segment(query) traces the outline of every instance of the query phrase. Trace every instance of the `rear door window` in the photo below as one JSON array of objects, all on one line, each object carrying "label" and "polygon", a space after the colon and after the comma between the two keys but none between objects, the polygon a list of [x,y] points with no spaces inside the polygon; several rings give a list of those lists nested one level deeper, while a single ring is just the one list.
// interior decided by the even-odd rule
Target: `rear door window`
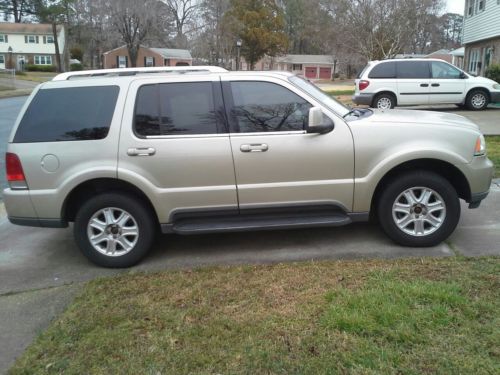
[{"label": "rear door window", "polygon": [[114,113],[119,90],[119,86],[95,86],[91,87],[80,87],[49,89],[39,90],[29,106],[20,123],[14,139],[15,143],[50,142],[65,141],[99,140],[106,137],[108,133]]},{"label": "rear door window", "polygon": [[212,82],[188,82],[186,83],[172,83],[149,85],[144,85],[139,89],[136,103],[134,128],[137,135],[142,136],[158,136],[200,134],[217,134],[219,120],[215,108]]},{"label": "rear door window", "polygon": [[392,61],[393,62],[384,62],[377,65],[371,70],[368,76],[368,78],[375,79],[383,79],[396,78],[396,63]]},{"label": "rear door window", "polygon": [[417,79],[430,78],[430,72],[429,63],[425,61],[401,61],[397,63],[397,77],[400,79]]}]

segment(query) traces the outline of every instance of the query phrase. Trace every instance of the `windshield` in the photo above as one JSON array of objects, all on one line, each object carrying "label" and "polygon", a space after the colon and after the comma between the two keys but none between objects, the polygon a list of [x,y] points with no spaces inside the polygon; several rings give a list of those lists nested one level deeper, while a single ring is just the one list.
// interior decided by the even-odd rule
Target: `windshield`
[{"label": "windshield", "polygon": [[328,95],[316,86],[308,81],[304,80],[304,79],[297,76],[289,77],[290,82],[310,95],[325,105],[338,114],[343,117],[348,114],[351,110],[350,108],[339,102]]}]

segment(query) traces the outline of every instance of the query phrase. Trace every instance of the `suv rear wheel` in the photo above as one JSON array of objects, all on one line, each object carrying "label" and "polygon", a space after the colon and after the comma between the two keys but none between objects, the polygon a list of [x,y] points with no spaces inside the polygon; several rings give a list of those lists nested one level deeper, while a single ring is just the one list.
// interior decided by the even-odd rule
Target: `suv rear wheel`
[{"label": "suv rear wheel", "polygon": [[374,99],[372,107],[380,109],[393,109],[396,105],[396,99],[394,95],[387,93],[383,93],[378,95]]},{"label": "suv rear wheel", "polygon": [[486,108],[488,106],[489,102],[489,98],[486,92],[482,90],[472,90],[467,96],[466,101],[466,105],[469,110],[482,110]]},{"label": "suv rear wheel", "polygon": [[457,226],[460,216],[460,205],[457,193],[451,184],[444,178],[434,173],[426,171],[418,171],[398,176],[387,185],[378,202],[378,210],[379,220],[383,229],[390,238],[400,245],[418,247],[435,246],[448,238]]},{"label": "suv rear wheel", "polygon": [[147,253],[151,246],[154,239],[156,225],[149,210],[137,199],[132,195],[120,192],[103,194],[93,197],[82,205],[75,218],[74,231],[75,240],[84,255],[94,263],[104,267],[119,268],[132,266],[140,261]]}]

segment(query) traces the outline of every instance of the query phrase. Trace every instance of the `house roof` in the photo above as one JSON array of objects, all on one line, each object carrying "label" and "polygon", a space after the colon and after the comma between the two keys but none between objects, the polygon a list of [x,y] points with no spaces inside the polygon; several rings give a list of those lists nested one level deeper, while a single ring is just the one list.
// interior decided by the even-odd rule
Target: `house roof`
[{"label": "house roof", "polygon": [[464,57],[465,51],[465,47],[461,47],[459,48],[454,50],[450,52],[451,55],[460,57]]},{"label": "house roof", "polygon": [[175,58],[188,60],[192,60],[192,58],[191,54],[189,50],[179,49],[157,48],[148,48],[151,50],[161,55],[165,58]]},{"label": "house roof", "polygon": [[334,57],[330,55],[302,55],[288,54],[290,55],[285,55],[277,58],[277,61],[281,63],[298,64],[329,64],[334,65]]},{"label": "house roof", "polygon": [[440,49],[440,50],[433,52],[426,56],[441,55],[449,55],[450,53],[450,51],[446,49]]},{"label": "house roof", "polygon": [[[20,23],[0,22],[0,33],[15,34],[52,34],[52,24],[36,24]],[[58,34],[62,30],[63,26],[58,24],[57,28]]]}]

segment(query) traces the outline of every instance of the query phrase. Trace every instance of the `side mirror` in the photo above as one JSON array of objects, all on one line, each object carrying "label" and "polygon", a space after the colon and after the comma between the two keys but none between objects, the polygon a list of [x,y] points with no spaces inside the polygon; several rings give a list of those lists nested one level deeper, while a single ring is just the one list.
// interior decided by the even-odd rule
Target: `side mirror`
[{"label": "side mirror", "polygon": [[468,78],[466,74],[463,72],[461,72],[460,75],[460,79],[467,79]]},{"label": "side mirror", "polygon": [[309,111],[309,116],[308,120],[307,133],[318,134],[325,134],[331,132],[334,128],[334,123],[330,119],[324,120],[324,116],[321,108],[317,107],[312,107]]}]

